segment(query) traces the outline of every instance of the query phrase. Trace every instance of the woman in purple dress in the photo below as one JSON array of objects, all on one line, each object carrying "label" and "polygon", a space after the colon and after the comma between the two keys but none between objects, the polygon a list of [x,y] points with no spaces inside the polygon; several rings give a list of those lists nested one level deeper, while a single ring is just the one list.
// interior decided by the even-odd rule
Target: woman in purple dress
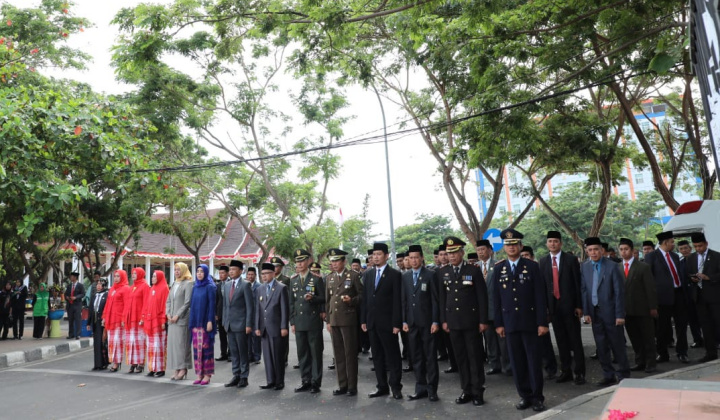
[{"label": "woman in purple dress", "polygon": [[194,364],[197,379],[193,384],[207,385],[214,373],[214,346],[216,327],[215,315],[216,295],[216,287],[207,265],[201,264],[197,269],[190,306],[189,327],[192,339],[192,345]]}]

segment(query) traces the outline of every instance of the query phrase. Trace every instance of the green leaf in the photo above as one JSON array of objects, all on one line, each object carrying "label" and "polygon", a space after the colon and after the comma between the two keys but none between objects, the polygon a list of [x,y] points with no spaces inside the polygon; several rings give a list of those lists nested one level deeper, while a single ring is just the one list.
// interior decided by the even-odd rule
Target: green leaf
[{"label": "green leaf", "polygon": [[663,52],[658,54],[651,60],[649,64],[648,69],[656,72],[660,74],[665,74],[675,65],[675,61],[673,57],[666,53]]}]

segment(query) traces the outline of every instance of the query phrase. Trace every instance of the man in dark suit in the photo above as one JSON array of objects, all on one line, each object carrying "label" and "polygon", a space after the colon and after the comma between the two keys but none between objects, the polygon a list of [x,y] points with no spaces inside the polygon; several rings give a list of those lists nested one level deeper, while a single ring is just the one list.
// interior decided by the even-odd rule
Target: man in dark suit
[{"label": "man in dark suit", "polygon": [[492,281],[493,277],[494,267],[496,262],[493,257],[493,247],[489,240],[484,239],[476,241],[476,249],[478,256],[478,261],[476,264],[481,271],[485,280],[488,294],[488,327],[483,333],[489,368],[485,373],[488,375],[500,374],[503,370],[506,374],[511,374],[511,369],[509,357],[507,350],[506,339],[499,337],[495,330],[494,321],[494,289],[495,285]]},{"label": "man in dark suit", "polygon": [[255,319],[254,326],[256,336],[262,337],[262,348],[266,374],[267,384],[259,387],[262,389],[269,389],[282,390],[284,387],[286,343],[286,339],[289,335],[289,299],[287,287],[275,279],[275,266],[270,263],[262,263],[261,274],[264,283],[259,289],[255,309]]},{"label": "man in dark suit", "polygon": [[635,365],[630,368],[631,372],[643,370],[648,373],[655,372],[656,368],[655,329],[654,320],[658,317],[657,306],[657,294],[655,284],[650,267],[646,263],[636,260],[634,256],[634,243],[629,239],[621,238],[618,246],[622,260],[621,267],[626,278],[625,287],[626,329],[635,354]]},{"label": "man in dark suit", "polygon": [[688,259],[685,267],[688,276],[691,280],[691,296],[696,304],[704,338],[705,354],[698,362],[702,363],[718,359],[718,331],[720,331],[720,253],[710,249],[703,233],[694,233],[691,237],[695,251]]},{"label": "man in dark suit", "polygon": [[[555,382],[560,383],[574,380],[577,385],[585,384],[585,363],[580,321],[583,314],[581,292],[581,279],[579,262],[574,256],[562,251],[562,237],[559,231],[548,231],[546,237],[546,245],[550,253],[539,261],[539,266],[546,283],[549,316],[552,323],[561,363],[561,373]],[[570,367],[574,360],[574,372]]]},{"label": "man in dark suit", "polygon": [[[698,317],[698,309],[696,306],[696,301],[691,298],[688,301],[688,325],[693,339],[693,343],[689,348],[699,348],[704,347],[704,343],[700,320]],[[680,259],[681,263],[685,268],[687,274],[687,266],[686,268],[687,259],[693,254],[693,249],[688,240],[681,240],[677,242],[677,249],[680,254]],[[692,281],[688,276],[689,286],[688,292],[693,293],[692,289],[693,283]]]},{"label": "man in dark suit", "polygon": [[[295,389],[295,393],[310,390],[310,393],[319,393],[322,381],[322,359],[324,344],[322,335],[325,310],[325,285],[322,278],[311,273],[309,269],[311,253],[303,249],[297,249],[295,255],[296,275],[292,276],[290,280],[289,302],[290,306],[290,323],[292,332],[296,337],[296,344],[299,368],[301,375],[301,385]],[[337,250],[333,249],[328,252],[332,256]]]},{"label": "man in dark suit", "polygon": [[645,261],[651,268],[656,286],[658,302],[657,358],[657,362],[665,362],[669,361],[668,347],[672,338],[672,320],[674,320],[676,335],[676,351],[678,359],[683,363],[689,363],[688,355],[687,330],[687,290],[688,286],[685,271],[681,269],[679,257],[673,252],[674,246],[674,240],[672,231],[656,234],[659,242],[658,249],[645,256]]},{"label": "man in dark suit", "polygon": [[96,293],[94,293],[94,298],[89,304],[89,308],[87,330],[93,332],[94,362],[94,366],[92,370],[102,370],[106,369],[109,363],[106,337],[104,337],[103,314],[107,298],[107,280],[100,279],[95,282],[96,286]]},{"label": "man in dark suit", "polygon": [[81,331],[82,302],[85,295],[85,290],[83,284],[78,281],[79,277],[79,273],[73,271],[70,275],[71,282],[67,287],[64,294],[67,304],[66,308],[69,325],[69,333],[66,339],[80,339]]},{"label": "man in dark suit", "polygon": [[[254,331],[247,335],[248,339],[248,343],[249,361],[254,364],[259,364],[262,356],[261,342],[261,338],[256,336]],[[252,290],[253,300],[253,307],[258,299],[258,290],[261,286],[261,282],[258,278],[256,267],[247,267],[246,280]]]},{"label": "man in dark suit", "polygon": [[472,401],[475,406],[484,405],[484,392],[485,374],[483,368],[483,362],[485,358],[481,335],[488,327],[488,300],[486,283],[479,268],[463,260],[465,242],[456,237],[450,236],[444,239],[445,248],[450,263],[439,270],[436,275],[438,279],[440,310],[440,319],[443,329],[449,333],[461,380],[462,394],[454,401],[458,404],[464,404]]},{"label": "man in dark suit", "polygon": [[233,378],[224,386],[229,387],[236,386],[240,388],[248,386],[249,366],[249,350],[247,336],[252,332],[254,321],[255,302],[250,284],[242,280],[241,275],[243,265],[241,261],[233,260],[230,262],[229,273],[230,279],[223,284],[224,289],[222,293],[223,308],[222,324],[227,333],[228,346],[232,360],[232,368]]},{"label": "man in dark suit", "polygon": [[409,396],[410,401],[427,397],[433,402],[438,401],[437,388],[439,380],[438,373],[437,351],[435,341],[436,333],[440,330],[438,290],[435,272],[424,267],[424,257],[421,245],[411,245],[409,249],[410,265],[403,275],[402,282],[403,331],[407,332],[413,368],[416,379],[415,393]]},{"label": "man in dark suit", "polygon": [[334,255],[329,257],[332,271],[326,278],[326,294],[327,328],[331,335],[339,388],[332,391],[334,396],[344,395],[353,396],[357,395],[358,365],[357,351],[358,347],[358,332],[360,305],[363,293],[363,285],[358,272],[346,268],[346,259],[347,252],[335,249]]},{"label": "man in dark suit", "polygon": [[540,337],[549,333],[547,309],[546,285],[536,262],[520,257],[523,235],[513,229],[506,229],[500,233],[508,259],[496,263],[493,281],[495,285],[494,295],[496,332],[502,337],[506,337],[516,388],[521,399],[515,406],[519,410],[524,410],[531,406],[535,412],[545,411],[540,344]]},{"label": "man in dark suit", "polygon": [[220,339],[220,348],[221,356],[215,359],[217,361],[228,361],[228,343],[227,332],[224,327],[223,319],[224,295],[224,286],[229,274],[229,267],[225,265],[221,265],[218,270],[218,277],[215,282],[217,291],[216,296],[216,318],[218,329],[218,335]]},{"label": "man in dark suit", "polygon": [[361,303],[361,328],[369,334],[374,367],[377,380],[377,390],[369,394],[370,398],[388,395],[392,389],[393,399],[402,399],[401,388],[402,364],[398,336],[402,326],[401,305],[401,273],[387,264],[389,250],[385,243],[375,243],[373,247],[373,254],[374,268],[366,271],[363,276],[364,294]]},{"label": "man in dark suit", "polygon": [[[603,257],[603,249],[598,237],[590,237],[585,239],[586,250],[590,258],[583,263],[581,267],[582,282],[581,287],[583,310],[586,322],[592,324],[593,335],[596,343],[597,353],[603,372],[603,378],[597,385],[602,386],[613,385],[618,381],[630,376],[629,365],[626,352],[624,332],[625,316],[625,300],[624,279],[619,265],[607,258]],[[612,365],[611,350],[619,366],[617,370]]]}]

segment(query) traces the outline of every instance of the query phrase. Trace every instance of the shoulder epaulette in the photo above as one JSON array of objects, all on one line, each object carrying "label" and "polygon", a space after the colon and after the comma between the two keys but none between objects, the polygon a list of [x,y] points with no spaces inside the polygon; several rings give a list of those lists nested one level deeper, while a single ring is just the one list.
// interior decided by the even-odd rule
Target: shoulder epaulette
[{"label": "shoulder epaulette", "polygon": [[496,262],[495,265],[496,266],[500,264],[502,264],[507,260],[503,259],[501,260]]}]

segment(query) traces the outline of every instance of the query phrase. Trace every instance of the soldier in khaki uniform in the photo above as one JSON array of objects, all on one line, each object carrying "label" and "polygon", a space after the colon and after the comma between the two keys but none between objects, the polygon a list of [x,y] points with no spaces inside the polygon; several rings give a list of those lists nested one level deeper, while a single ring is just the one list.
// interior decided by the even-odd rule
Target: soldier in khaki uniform
[{"label": "soldier in khaki uniform", "polygon": [[339,388],[333,391],[333,395],[344,395],[357,396],[358,364],[357,352],[358,346],[358,316],[363,288],[359,274],[346,268],[346,252],[339,249],[332,249],[328,251],[332,272],[326,278],[326,294],[327,326],[328,330],[331,334]]},{"label": "soldier in khaki uniform", "polygon": [[322,355],[324,347],[322,333],[325,308],[325,287],[323,279],[308,270],[311,256],[308,251],[300,249],[295,251],[295,264],[297,274],[291,277],[289,298],[291,331],[296,335],[296,344],[302,383],[294,392],[302,392],[310,389],[310,393],[319,393],[322,380]]},{"label": "soldier in khaki uniform", "polygon": [[[270,263],[274,266],[275,270],[275,279],[280,282],[284,285],[289,289],[290,285],[290,278],[282,273],[285,266],[284,262],[281,258],[277,257],[271,257]],[[289,335],[284,337],[285,341],[285,346],[284,365],[287,366],[288,365],[289,345]]]}]

